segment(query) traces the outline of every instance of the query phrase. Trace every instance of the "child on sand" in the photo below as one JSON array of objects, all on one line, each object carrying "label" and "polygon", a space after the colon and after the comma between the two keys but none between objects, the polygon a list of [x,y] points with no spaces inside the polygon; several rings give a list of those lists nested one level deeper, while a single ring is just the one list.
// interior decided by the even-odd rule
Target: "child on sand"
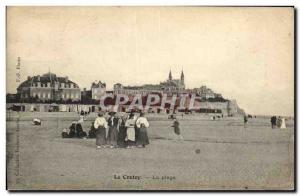
[{"label": "child on sand", "polygon": [[174,116],[173,119],[173,123],[172,127],[174,127],[174,132],[177,138],[177,140],[183,140],[183,138],[181,134],[178,119],[177,121],[176,116]]}]

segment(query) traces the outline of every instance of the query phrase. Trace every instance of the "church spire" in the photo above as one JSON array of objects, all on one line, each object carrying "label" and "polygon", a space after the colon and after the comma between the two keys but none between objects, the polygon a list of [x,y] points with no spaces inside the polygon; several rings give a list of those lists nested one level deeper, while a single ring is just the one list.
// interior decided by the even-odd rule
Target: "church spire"
[{"label": "church spire", "polygon": [[169,80],[172,80],[172,75],[171,70],[170,68],[169,76]]},{"label": "church spire", "polygon": [[181,76],[181,80],[183,83],[184,79],[184,75],[183,70],[182,68]]}]

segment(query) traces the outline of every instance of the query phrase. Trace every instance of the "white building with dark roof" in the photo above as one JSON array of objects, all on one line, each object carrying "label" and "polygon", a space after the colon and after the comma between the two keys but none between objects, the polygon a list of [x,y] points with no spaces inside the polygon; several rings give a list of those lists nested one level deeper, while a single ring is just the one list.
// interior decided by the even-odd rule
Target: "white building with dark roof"
[{"label": "white building with dark roof", "polygon": [[54,74],[49,72],[41,76],[39,75],[31,77],[29,76],[26,81],[20,84],[17,89],[17,93],[20,97],[21,100],[26,100],[31,98],[35,98],[44,101],[70,100],[75,101],[81,101],[81,92],[79,86],[75,83],[68,79],[68,77],[59,77]]}]

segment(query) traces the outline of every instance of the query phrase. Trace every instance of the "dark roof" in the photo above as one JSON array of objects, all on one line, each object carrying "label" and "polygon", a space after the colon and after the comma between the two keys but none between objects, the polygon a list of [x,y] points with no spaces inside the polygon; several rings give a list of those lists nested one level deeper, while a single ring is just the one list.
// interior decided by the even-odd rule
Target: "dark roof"
[{"label": "dark roof", "polygon": [[39,75],[31,77],[28,77],[28,79],[20,84],[18,88],[23,87],[28,87],[32,85],[32,83],[41,82],[42,84],[50,82],[51,83],[57,82],[62,83],[71,84],[75,84],[75,86],[79,88],[79,86],[75,83],[72,81],[67,78],[69,77],[57,77],[56,74],[50,73],[51,72],[44,74],[41,76]]},{"label": "dark roof", "polygon": [[102,83],[100,80],[97,84],[97,82],[93,82],[91,86],[93,88],[97,88],[102,87],[102,88],[106,87],[106,83]]}]

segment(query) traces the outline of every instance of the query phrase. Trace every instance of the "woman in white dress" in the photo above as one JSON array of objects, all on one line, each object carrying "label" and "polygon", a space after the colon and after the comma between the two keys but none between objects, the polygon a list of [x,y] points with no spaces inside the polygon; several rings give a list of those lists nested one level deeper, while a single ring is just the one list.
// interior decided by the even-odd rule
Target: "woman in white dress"
[{"label": "woman in white dress", "polygon": [[287,128],[286,127],[286,125],[285,118],[281,118],[281,124],[280,128],[283,129]]},{"label": "woman in white dress", "polygon": [[133,148],[135,145],[135,127],[134,129],[136,119],[134,118],[134,114],[132,113],[129,115],[129,119],[126,120],[125,126],[127,129],[127,135],[125,141],[126,139],[127,144],[127,148]]}]

